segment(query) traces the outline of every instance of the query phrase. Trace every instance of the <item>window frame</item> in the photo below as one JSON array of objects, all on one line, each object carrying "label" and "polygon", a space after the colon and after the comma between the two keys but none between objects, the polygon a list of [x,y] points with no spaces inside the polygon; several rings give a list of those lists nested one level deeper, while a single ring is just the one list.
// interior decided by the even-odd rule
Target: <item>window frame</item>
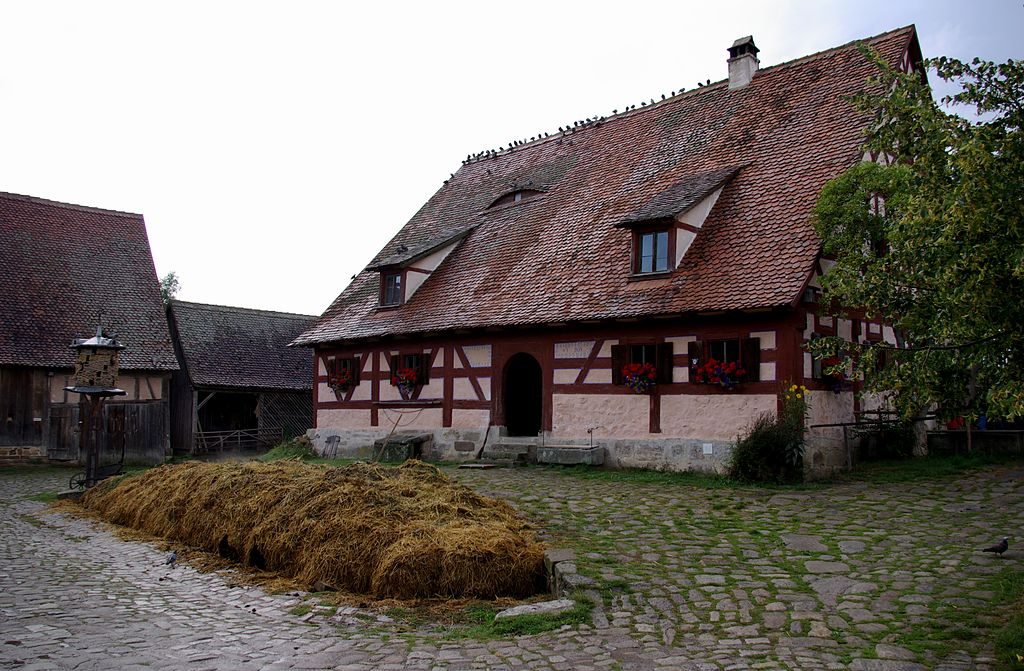
[{"label": "window frame", "polygon": [[[404,297],[406,274],[404,270],[386,271],[380,273],[380,284],[379,299],[380,307],[385,308],[392,308],[400,306],[404,304]],[[389,278],[396,278],[397,282],[396,290],[398,294],[396,302],[388,302],[388,294],[389,290],[388,283]]]},{"label": "window frame", "polygon": [[696,381],[696,372],[711,356],[711,349],[714,344],[734,341],[738,342],[738,357],[735,361],[741,365],[748,373],[740,382],[761,382],[760,370],[761,354],[761,337],[751,337],[737,336],[729,338],[715,338],[702,341],[692,341],[688,343],[688,356],[689,384],[703,384]]},{"label": "window frame", "polygon": [[[656,385],[673,384],[674,370],[674,356],[673,345],[672,341],[657,342],[649,340],[645,341],[622,341],[611,348],[612,385],[625,386],[622,373],[622,367],[632,363],[650,363],[655,366],[657,372]],[[635,348],[644,348],[640,351],[648,352],[647,348],[653,348],[653,361],[638,361],[634,359]]]},{"label": "window frame", "polygon": [[[672,272],[675,268],[675,257],[676,235],[674,235],[674,228],[669,222],[661,224],[639,227],[632,230],[631,274],[640,277],[656,276]],[[646,236],[652,236],[651,270],[643,271],[643,241]],[[657,243],[658,235],[665,233],[665,265],[664,269],[658,269],[657,264],[659,249]]]},{"label": "window frame", "polygon": [[328,385],[333,387],[340,370],[347,369],[352,371],[352,381],[348,388],[353,388],[359,385],[360,381],[361,363],[361,357],[357,355],[349,356],[335,356],[327,358],[325,362],[325,367],[327,371]]}]

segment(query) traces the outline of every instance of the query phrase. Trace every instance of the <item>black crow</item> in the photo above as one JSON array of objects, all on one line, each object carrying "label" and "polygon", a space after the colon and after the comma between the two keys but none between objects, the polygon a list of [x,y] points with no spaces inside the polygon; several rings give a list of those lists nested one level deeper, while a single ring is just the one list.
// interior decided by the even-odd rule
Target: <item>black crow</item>
[{"label": "black crow", "polygon": [[1008,549],[1008,537],[1003,537],[1000,542],[990,547],[984,549],[983,552],[990,552],[995,553],[1000,556]]}]

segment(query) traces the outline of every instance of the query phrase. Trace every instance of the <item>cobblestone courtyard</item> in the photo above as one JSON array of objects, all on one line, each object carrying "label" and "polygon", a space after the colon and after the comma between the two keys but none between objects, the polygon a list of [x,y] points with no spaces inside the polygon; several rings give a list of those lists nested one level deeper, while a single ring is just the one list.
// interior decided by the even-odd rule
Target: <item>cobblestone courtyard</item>
[{"label": "cobblestone courtyard", "polygon": [[[50,511],[29,496],[59,489],[68,475],[60,470],[0,472],[0,669],[43,669],[801,669],[909,670],[993,668],[991,630],[985,628],[993,576],[1021,563],[1018,522],[1024,512],[1024,470],[1002,467],[970,473],[959,479],[890,484],[841,484],[806,491],[696,487],[671,481],[646,482],[537,469],[447,472],[488,494],[505,497],[543,528],[550,545],[575,547],[580,571],[598,579],[592,625],[506,640],[447,640],[443,626],[395,622],[370,609],[341,609],[335,614],[293,614],[301,598],[268,595],[256,588],[232,587],[222,575],[198,573],[187,566],[166,569],[163,552],[147,544],[122,541],[93,522]],[[1011,549],[1002,560],[978,550],[1003,535],[1011,536]]]}]

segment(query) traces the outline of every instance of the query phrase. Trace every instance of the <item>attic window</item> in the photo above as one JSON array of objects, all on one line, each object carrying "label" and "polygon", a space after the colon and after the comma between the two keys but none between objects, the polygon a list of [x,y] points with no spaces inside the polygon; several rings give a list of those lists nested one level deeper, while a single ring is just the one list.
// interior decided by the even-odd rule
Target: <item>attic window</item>
[{"label": "attic window", "polygon": [[500,197],[491,204],[488,209],[504,205],[520,202],[534,197],[541,194],[541,191],[533,189],[521,189],[506,194]]},{"label": "attic window", "polygon": [[402,302],[402,273],[399,272],[381,273],[381,287],[380,302],[381,306],[399,306]]},{"label": "attic window", "polygon": [[633,240],[633,274],[648,274],[668,272],[670,268],[670,260],[674,258],[674,235],[670,235],[670,230],[667,226],[650,229],[634,231]]}]

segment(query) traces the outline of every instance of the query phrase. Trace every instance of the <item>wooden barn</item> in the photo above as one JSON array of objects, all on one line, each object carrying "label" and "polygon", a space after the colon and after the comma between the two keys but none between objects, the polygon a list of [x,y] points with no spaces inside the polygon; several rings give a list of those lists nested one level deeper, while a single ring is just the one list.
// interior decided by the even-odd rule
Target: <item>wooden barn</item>
[{"label": "wooden barn", "polygon": [[74,362],[71,340],[93,336],[99,325],[128,347],[121,353],[118,386],[127,393],[105,404],[101,443],[104,461],[119,460],[123,449],[129,461],[159,463],[169,454],[168,399],[171,372],[177,368],[145,225],[142,215],[56,202],[28,196],[0,192],[0,457],[41,457],[64,461],[79,461],[80,395],[64,391]]},{"label": "wooden barn", "polygon": [[172,300],[166,312],[181,369],[173,375],[171,405],[171,441],[175,452],[194,454],[239,449],[258,449],[304,433],[312,424],[312,382],[309,375],[311,356],[307,350],[290,349],[286,346],[316,320],[311,316],[195,303]]},{"label": "wooden barn", "polygon": [[[860,403],[851,384],[824,378],[804,345],[820,334],[877,341],[888,335],[882,325],[863,319],[834,319],[818,313],[819,277],[828,266],[810,218],[824,183],[864,159],[860,145],[873,116],[856,111],[849,97],[868,89],[875,68],[853,43],[762,69],[752,37],[731,44],[721,81],[571,124],[550,134],[472,155],[343,291],[312,328],[294,342],[316,349],[314,442],[319,449],[362,455],[391,431],[418,441],[425,453],[445,460],[524,453],[541,461],[597,463],[615,466],[718,470],[727,462],[736,438],[760,414],[777,412],[782,383],[808,386],[811,418],[806,464],[821,473],[847,463],[843,432],[826,426],[851,420]],[[920,67],[921,53],[912,25],[864,40],[885,59],[908,72]]]}]

